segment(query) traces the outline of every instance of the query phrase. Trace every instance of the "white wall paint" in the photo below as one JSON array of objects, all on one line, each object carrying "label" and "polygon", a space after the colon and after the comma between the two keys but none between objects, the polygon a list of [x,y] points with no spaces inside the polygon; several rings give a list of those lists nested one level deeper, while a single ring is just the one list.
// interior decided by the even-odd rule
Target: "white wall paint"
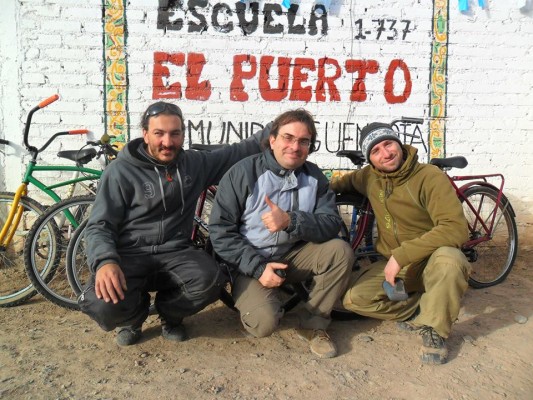
[{"label": "white wall paint", "polygon": [[[433,3],[428,1],[402,0],[379,2],[372,0],[333,2],[328,19],[328,36],[288,34],[285,15],[275,19],[284,26],[284,34],[263,34],[261,17],[258,32],[245,36],[237,27],[230,33],[217,32],[211,25],[203,34],[157,29],[158,0],[132,0],[127,5],[127,44],[129,79],[128,95],[132,138],[139,134],[138,123],[142,110],[152,101],[154,53],[202,53],[207,60],[200,79],[211,81],[212,93],[208,101],[180,99],[174,101],[183,108],[186,118],[197,124],[202,120],[213,123],[213,141],[220,141],[223,122],[265,123],[287,108],[305,107],[317,115],[322,148],[312,159],[327,168],[344,168],[348,166],[326,149],[325,124],[336,129],[342,123],[363,125],[372,121],[386,121],[403,116],[427,118],[422,130],[427,136]],[[527,1],[487,1],[489,10],[482,10],[472,1],[469,13],[459,13],[456,0],[450,0],[449,23],[448,92],[446,150],[448,155],[466,155],[471,163],[465,172],[502,172],[506,178],[506,192],[514,205],[523,239],[533,221],[533,187],[529,146],[533,130],[533,11],[519,10]],[[0,136],[20,143],[24,116],[33,105],[54,93],[59,93],[62,99],[36,115],[32,138],[41,145],[52,132],[73,128],[85,127],[99,134],[105,130],[104,117],[102,2],[98,0],[75,2],[68,0],[6,0],[3,5],[0,21]],[[367,100],[360,102],[348,101],[355,76],[344,72],[337,82],[341,101],[331,101],[327,93],[325,102],[316,102],[315,91],[311,101],[264,101],[259,93],[257,76],[244,82],[250,100],[244,102],[232,101],[230,95],[234,56],[240,54],[281,57],[318,59],[328,57],[337,60],[343,69],[346,60],[374,59],[380,64],[379,71],[366,77]],[[383,91],[386,69],[392,59],[402,59],[409,67],[413,84],[411,95],[404,104],[391,104],[384,99]],[[396,20],[396,27],[404,28],[402,21],[410,21],[412,30],[404,39],[386,40],[387,30],[377,40],[376,19]],[[20,179],[21,163],[10,156],[0,179],[12,191]],[[70,139],[59,142],[43,155],[43,160],[51,162],[58,148],[77,148],[82,140]],[[171,66],[169,81],[185,83],[187,77],[183,67]],[[311,1],[304,0],[295,24],[309,22]],[[345,142],[346,148],[355,148],[356,125],[347,125],[350,141]],[[365,40],[357,39],[359,18],[368,33]],[[327,148],[332,152],[339,144],[328,135]],[[310,71],[307,85],[316,85],[317,72]],[[402,77],[397,73],[394,77],[398,87],[402,87]],[[200,135],[192,131],[191,140],[200,141]],[[210,22],[211,13],[200,9]],[[237,21],[234,15],[222,22]],[[260,2],[260,10],[268,2]],[[226,3],[234,8],[234,1]]]}]

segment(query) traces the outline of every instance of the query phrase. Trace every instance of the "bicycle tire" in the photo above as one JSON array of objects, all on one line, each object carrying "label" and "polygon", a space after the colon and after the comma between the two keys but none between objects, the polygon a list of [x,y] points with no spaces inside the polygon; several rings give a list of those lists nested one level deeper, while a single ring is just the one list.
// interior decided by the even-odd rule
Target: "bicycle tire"
[{"label": "bicycle tire", "polygon": [[[76,293],[70,285],[67,272],[66,259],[67,246],[74,233],[79,226],[89,215],[95,196],[89,195],[74,197],[64,200],[50,207],[36,222],[30,231],[24,250],[26,272],[38,292],[51,302],[64,308],[75,310],[79,310]],[[66,217],[67,210],[70,214],[71,220]]]},{"label": "bicycle tire", "polygon": [[[479,243],[469,250],[474,252],[469,254],[468,250],[464,250],[472,266],[472,272],[469,279],[469,285],[476,289],[489,287],[503,282],[512,270],[518,251],[518,237],[516,223],[509,200],[503,194],[495,218],[496,223],[490,240]],[[499,191],[492,187],[477,185],[465,190],[464,197],[468,199],[479,213],[483,221],[488,222],[496,207],[497,198]],[[462,200],[464,213],[469,223],[470,239],[479,238],[482,234],[476,227],[476,216],[464,200]]]},{"label": "bicycle tire", "polygon": [[82,293],[83,289],[90,280],[91,274],[87,261],[85,250],[85,239],[84,235],[88,221],[86,218],[79,226],[74,233],[67,247],[66,263],[67,275],[68,280],[77,297]]},{"label": "bicycle tire", "polygon": [[352,271],[358,270],[378,260],[382,256],[374,250],[374,246],[377,236],[377,229],[374,216],[371,214],[368,219],[363,238],[356,246],[353,242],[356,234],[362,228],[360,225],[362,220],[361,213],[366,209],[368,200],[367,198],[360,194],[346,194],[336,196],[336,203],[339,214],[342,220],[339,233],[339,237],[350,244],[354,252],[356,259]]},{"label": "bicycle tire", "polygon": [[209,232],[207,227],[209,220],[210,213],[214,203],[214,196],[216,195],[209,190],[207,190],[205,201],[201,213],[200,218],[201,222],[200,224],[195,220],[193,223],[197,225],[196,228],[197,228],[196,235],[193,239],[193,243],[195,247],[198,247],[208,251],[209,254],[213,254],[212,246],[209,250],[207,247],[211,243],[207,240],[209,237]]},{"label": "bicycle tire", "polygon": [[[36,294],[37,292],[27,277],[24,265],[23,253],[24,243],[30,229],[33,224],[44,212],[46,208],[35,200],[24,195],[20,200],[20,204],[24,207],[23,216],[9,246],[5,249],[0,249],[0,307],[10,307],[18,305],[28,300]],[[9,192],[0,192],[0,226],[4,226],[8,213],[10,205],[14,199],[15,193]]]}]

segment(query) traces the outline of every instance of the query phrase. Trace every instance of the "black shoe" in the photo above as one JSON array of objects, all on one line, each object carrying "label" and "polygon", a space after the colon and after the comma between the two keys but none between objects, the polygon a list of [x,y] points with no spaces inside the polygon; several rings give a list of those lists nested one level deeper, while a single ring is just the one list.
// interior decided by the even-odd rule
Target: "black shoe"
[{"label": "black shoe", "polygon": [[141,327],[125,326],[127,327],[121,327],[117,329],[116,343],[120,346],[129,346],[134,344],[138,342],[142,335]]},{"label": "black shoe", "polygon": [[179,342],[187,340],[187,334],[184,325],[181,323],[177,325],[173,325],[169,323],[162,323],[162,335],[165,339]]},{"label": "black shoe", "polygon": [[445,339],[438,334],[433,328],[428,326],[423,326],[425,327],[420,328],[420,333],[422,337],[423,344],[421,348],[421,353],[420,357],[422,362],[428,364],[444,364],[447,360],[448,352]]}]

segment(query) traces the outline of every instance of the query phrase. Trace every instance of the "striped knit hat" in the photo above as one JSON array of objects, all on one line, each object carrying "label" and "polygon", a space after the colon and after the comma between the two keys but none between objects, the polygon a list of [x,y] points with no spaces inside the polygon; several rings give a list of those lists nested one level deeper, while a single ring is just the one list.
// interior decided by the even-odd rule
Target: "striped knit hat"
[{"label": "striped knit hat", "polygon": [[377,144],[385,140],[393,140],[397,142],[401,145],[402,144],[396,132],[392,129],[391,125],[384,123],[375,122],[367,125],[362,129],[360,133],[359,144],[361,150],[367,161],[370,162],[369,157],[371,149]]}]

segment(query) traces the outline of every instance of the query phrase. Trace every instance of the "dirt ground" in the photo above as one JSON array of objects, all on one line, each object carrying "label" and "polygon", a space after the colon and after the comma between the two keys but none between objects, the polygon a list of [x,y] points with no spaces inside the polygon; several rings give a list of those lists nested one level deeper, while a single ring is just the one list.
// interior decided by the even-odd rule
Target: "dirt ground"
[{"label": "dirt ground", "polygon": [[448,364],[440,366],[421,365],[418,356],[421,338],[414,334],[399,331],[394,323],[365,319],[332,322],[330,333],[339,346],[339,357],[327,360],[315,359],[293,330],[298,322],[292,313],[286,315],[280,329],[269,338],[257,339],[246,336],[241,330],[238,315],[219,302],[185,321],[191,339],[182,343],[168,342],[160,336],[160,323],[154,315],[146,322],[141,344],[122,349],[115,344],[114,333],[105,333],[81,313],[64,310],[38,297],[21,306],[0,310],[0,398],[7,399],[391,399],[533,399],[533,251],[522,251],[509,278],[494,288],[467,291],[459,318],[449,339],[450,357]]}]

